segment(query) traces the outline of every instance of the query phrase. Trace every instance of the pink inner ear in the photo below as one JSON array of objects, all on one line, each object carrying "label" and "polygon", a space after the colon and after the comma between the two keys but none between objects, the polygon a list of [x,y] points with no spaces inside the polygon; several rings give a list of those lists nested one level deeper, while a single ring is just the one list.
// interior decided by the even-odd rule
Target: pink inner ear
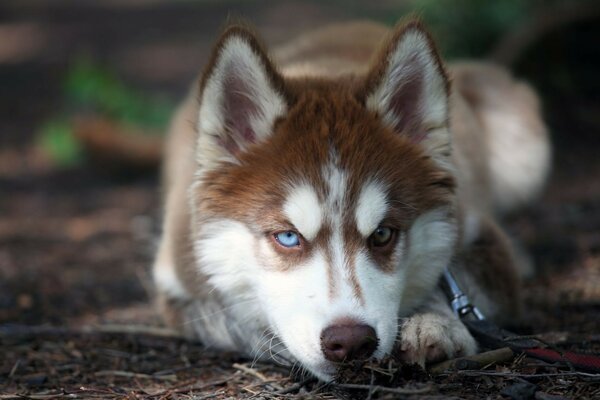
[{"label": "pink inner ear", "polygon": [[399,66],[392,70],[390,76],[397,76],[398,81],[391,79],[395,87],[392,95],[390,98],[388,106],[396,122],[394,127],[395,131],[408,137],[414,142],[419,142],[426,138],[426,131],[423,123],[424,119],[423,112],[424,76],[416,56],[412,56],[407,63]]},{"label": "pink inner ear", "polygon": [[223,102],[225,118],[226,131],[226,138],[223,142],[225,148],[229,151],[235,154],[239,151],[239,147],[256,142],[257,137],[251,125],[251,118],[260,113],[259,107],[249,86],[245,81],[241,73],[232,67],[226,73],[227,77],[224,83],[224,95]]}]

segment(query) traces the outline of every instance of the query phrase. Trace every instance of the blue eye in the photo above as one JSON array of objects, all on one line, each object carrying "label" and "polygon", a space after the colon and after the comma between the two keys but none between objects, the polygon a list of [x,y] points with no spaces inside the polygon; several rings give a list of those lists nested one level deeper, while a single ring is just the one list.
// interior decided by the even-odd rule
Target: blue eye
[{"label": "blue eye", "polygon": [[297,233],[293,231],[283,231],[274,234],[276,241],[281,245],[287,248],[295,247],[300,245],[300,241],[299,237]]}]

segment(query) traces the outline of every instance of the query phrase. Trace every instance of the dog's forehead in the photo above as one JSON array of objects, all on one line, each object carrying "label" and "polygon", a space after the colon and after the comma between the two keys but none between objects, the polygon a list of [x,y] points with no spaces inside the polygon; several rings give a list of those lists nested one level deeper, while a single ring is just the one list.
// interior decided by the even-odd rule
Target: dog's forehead
[{"label": "dog's forehead", "polygon": [[[198,192],[200,198],[209,200],[201,204],[214,212],[267,227],[269,219],[287,219],[295,225],[304,226],[308,236],[312,236],[335,212],[336,218],[364,235],[379,217],[371,211],[385,209],[384,205],[392,207],[402,203],[424,211],[446,200],[449,190],[438,182],[444,183],[449,175],[436,167],[420,148],[406,138],[386,127],[377,115],[369,110],[348,91],[332,89],[330,90],[309,90],[298,98],[287,114],[277,122],[272,137],[241,155],[239,164],[229,164],[204,176],[206,184]],[[358,215],[367,215],[368,219],[359,220]]]},{"label": "dog's forehead", "polygon": [[389,201],[387,191],[382,183],[375,180],[365,182],[357,196],[352,196],[347,192],[348,176],[345,172],[329,165],[324,171],[327,189],[323,195],[319,196],[317,188],[307,183],[302,183],[292,186],[285,197],[282,209],[285,216],[290,223],[294,225],[307,240],[311,241],[316,238],[324,224],[329,228],[333,226],[351,226],[363,237],[367,237],[376,229],[388,212]]},{"label": "dog's forehead", "polygon": [[363,236],[375,229],[385,214],[389,202],[418,200],[419,192],[424,192],[433,172],[432,165],[417,146],[386,127],[376,115],[368,110],[349,93],[332,89],[328,91],[310,91],[301,97],[285,119],[281,121],[274,139],[268,146],[275,164],[272,168],[288,170],[283,178],[287,181],[283,209],[292,223],[309,227],[309,236],[314,235],[317,228],[328,218],[343,217],[344,223],[353,223]]}]

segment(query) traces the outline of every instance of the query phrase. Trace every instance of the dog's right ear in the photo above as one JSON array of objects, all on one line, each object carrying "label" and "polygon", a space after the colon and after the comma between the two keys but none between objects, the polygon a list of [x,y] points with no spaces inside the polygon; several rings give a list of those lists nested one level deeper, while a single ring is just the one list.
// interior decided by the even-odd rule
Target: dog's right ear
[{"label": "dog's right ear", "polygon": [[206,70],[201,84],[200,107],[198,121],[199,138],[197,152],[198,161],[203,164],[207,164],[207,158],[235,161],[240,154],[251,145],[267,138],[272,132],[275,120],[286,112],[287,104],[283,92],[283,79],[276,71],[257,39],[248,29],[234,26],[224,32],[213,51],[212,59]]}]

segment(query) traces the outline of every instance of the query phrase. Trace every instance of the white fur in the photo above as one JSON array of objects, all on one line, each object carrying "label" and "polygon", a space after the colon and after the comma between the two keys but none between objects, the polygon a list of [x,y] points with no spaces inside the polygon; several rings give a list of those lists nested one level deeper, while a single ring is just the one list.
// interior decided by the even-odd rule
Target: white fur
[{"label": "white fur", "polygon": [[[283,205],[283,213],[308,241],[314,240],[323,225],[328,223],[332,234],[326,258],[324,249],[315,249],[312,258],[283,272],[277,268],[278,255],[267,238],[253,235],[251,230],[240,222],[225,220],[210,221],[197,228],[195,244],[196,259],[210,286],[220,293],[222,312],[213,327],[204,326],[196,329],[208,337],[203,339],[220,347],[231,348],[247,348],[249,353],[259,357],[265,353],[265,341],[260,332],[271,331],[285,346],[282,354],[297,360],[320,379],[331,379],[336,367],[325,359],[321,349],[320,333],[340,318],[350,318],[372,326],[376,331],[379,344],[373,356],[380,358],[390,353],[398,334],[398,317],[413,311],[433,289],[441,272],[450,259],[456,238],[455,225],[446,208],[431,211],[417,218],[409,232],[402,233],[392,256],[397,267],[385,273],[368,254],[367,246],[357,252],[352,272],[343,235],[344,217],[349,216],[365,238],[374,231],[387,211],[387,198],[384,188],[376,181],[368,181],[362,189],[357,204],[348,204],[348,172],[340,168],[337,154],[332,149],[329,161],[322,169],[321,178],[325,185],[325,194],[320,200],[314,187],[304,183],[291,189]],[[223,116],[219,114],[219,101],[223,88],[222,64],[242,63],[255,81],[256,95],[265,105],[263,114],[273,118],[286,109],[278,106],[277,94],[269,90],[258,59],[241,40],[234,40],[222,50],[221,58],[203,96],[199,126],[201,133],[200,147],[211,141],[212,135],[223,129]],[[438,124],[445,122],[444,110],[434,89],[441,84],[430,58],[429,50],[420,33],[409,33],[399,44],[390,63],[388,81],[397,85],[410,76],[412,66],[401,66],[402,59],[416,51],[426,70],[426,123],[432,127],[427,146],[433,146],[444,137],[445,131],[436,136]],[[371,97],[370,102],[385,105],[391,94],[385,84]],[[208,318],[219,307],[213,306],[195,314]],[[252,121],[254,129],[266,128],[268,123]],[[265,97],[275,97],[274,103],[266,101]],[[236,323],[227,325],[227,317]],[[206,150],[199,149],[199,154],[206,154]]]},{"label": "white fur", "polygon": [[322,221],[322,212],[320,202],[314,189],[310,186],[306,184],[302,184],[293,188],[288,195],[283,207],[283,212],[289,220],[302,235],[306,239],[310,241],[316,237],[321,227]]},{"label": "white fur", "polygon": [[346,196],[348,180],[348,173],[339,167],[338,156],[333,150],[330,155],[330,162],[322,168],[321,176],[327,187],[326,204],[326,210],[325,215],[330,218],[330,220],[337,223],[341,223],[342,212],[346,204]]},{"label": "white fur", "polygon": [[[347,255],[344,251],[343,239],[339,231],[334,230],[331,242],[332,259],[330,264],[320,250],[306,264],[295,266],[292,270],[283,272],[265,268],[259,274],[258,284],[265,311],[274,330],[295,358],[305,367],[321,379],[330,379],[335,367],[325,360],[321,350],[320,333],[339,318],[350,318],[367,324],[375,328],[379,341],[374,357],[380,358],[390,353],[398,334],[398,315],[411,310],[423,300],[423,296],[430,292],[451,255],[456,237],[453,221],[448,215],[447,209],[438,209],[429,212],[418,218],[410,232],[408,241],[405,235],[401,236],[393,256],[398,266],[391,272],[383,272],[366,253],[366,249],[359,252],[355,260],[356,277],[365,302],[357,298],[349,275]],[[327,268],[332,268],[336,287],[334,296],[329,296]],[[269,246],[261,244],[261,252],[267,260],[274,256]],[[342,172],[329,165],[325,170],[328,176],[344,176]],[[413,286],[427,288],[428,292],[413,292],[409,290]],[[332,181],[330,189],[340,185]],[[405,305],[403,299],[411,297]],[[444,238],[438,240],[437,233]],[[410,248],[406,248],[407,243],[411,244]]]},{"label": "white fur", "polygon": [[153,268],[153,278],[156,285],[160,291],[170,297],[179,298],[187,298],[189,295],[181,283],[175,272],[174,265],[171,263],[156,263]]},{"label": "white fur", "polygon": [[[256,357],[270,357],[272,352],[269,340],[263,333],[271,331],[286,347],[278,347],[276,358],[297,359],[303,366],[323,380],[331,379],[336,367],[322,355],[320,339],[321,332],[339,318],[352,318],[375,328],[379,341],[374,357],[382,357],[390,352],[398,334],[398,317],[413,309],[432,288],[449,258],[455,237],[455,229],[446,209],[439,209],[428,212],[417,219],[407,236],[402,234],[393,256],[397,266],[392,272],[383,272],[367,254],[367,249],[360,250],[355,260],[355,276],[362,294],[362,301],[356,295],[341,232],[343,210],[348,206],[345,202],[346,173],[331,163],[322,170],[329,184],[324,213],[334,229],[329,251],[332,255],[329,263],[323,249],[316,249],[311,259],[286,271],[280,271],[274,261],[278,256],[268,238],[254,235],[244,224],[231,220],[217,220],[205,222],[196,234],[195,252],[199,267],[209,283],[220,295],[214,294],[210,298],[222,301],[194,302],[196,320],[190,322],[206,343],[223,348],[243,348]],[[295,193],[303,193],[302,200],[313,190],[305,187]],[[328,282],[328,268],[332,269],[335,282]],[[335,294],[331,295],[330,286],[335,284]]]},{"label": "white fur", "polygon": [[409,231],[409,244],[407,258],[402,277],[404,284],[402,290],[402,295],[400,315],[406,315],[423,301],[423,296],[431,292],[436,285],[443,270],[449,263],[456,245],[457,235],[457,228],[455,220],[450,215],[449,207],[443,207],[424,213],[416,219]]},{"label": "white fur", "polygon": [[358,230],[364,237],[370,236],[377,228],[388,210],[387,197],[386,192],[381,184],[376,181],[371,181],[363,187],[359,196],[355,213],[355,217]]},{"label": "white fur", "polygon": [[424,86],[422,95],[423,107],[422,111],[425,126],[437,127],[445,125],[448,113],[445,85],[443,78],[440,74],[425,34],[417,29],[405,33],[396,45],[388,60],[388,66],[381,84],[367,100],[368,107],[380,111],[384,111],[383,118],[389,124],[394,126],[402,116],[391,112],[390,101],[401,87],[417,73],[424,74]]},{"label": "white fur", "polygon": [[[334,149],[330,149],[330,160],[322,166],[319,189],[306,182],[290,188],[281,211],[310,243],[324,227],[330,228],[331,236],[324,249],[316,241],[301,263],[281,269],[283,255],[265,232],[251,222],[236,221],[212,215],[199,215],[205,208],[196,206],[206,172],[221,165],[221,161],[237,163],[236,154],[255,139],[249,135],[227,136],[240,121],[227,113],[227,90],[235,89],[253,104],[243,127],[251,129],[259,143],[271,135],[274,120],[287,112],[286,100],[271,83],[262,60],[243,36],[230,36],[221,48],[200,97],[200,108],[178,117],[186,125],[197,116],[197,146],[187,143],[180,148],[196,151],[194,184],[190,187],[184,170],[168,168],[167,178],[190,188],[187,207],[190,214],[192,235],[194,255],[180,254],[177,262],[193,262],[199,276],[176,276],[169,244],[184,237],[182,227],[165,224],[165,236],[155,264],[155,279],[160,290],[169,296],[183,317],[184,330],[210,346],[244,352],[256,358],[295,361],[323,380],[331,380],[337,366],[325,359],[321,348],[320,333],[340,318],[350,318],[372,326],[379,340],[373,357],[380,358],[390,353],[395,343],[414,350],[413,361],[426,362],[431,343],[450,357],[461,347],[467,355],[474,350],[474,342],[460,321],[453,316],[445,300],[430,302],[441,273],[448,264],[456,247],[457,227],[453,205],[432,210],[419,215],[407,231],[400,232],[389,271],[377,266],[366,239],[381,221],[391,202],[384,184],[374,179],[363,184],[356,203],[348,203],[349,181],[354,171],[351,166],[343,170]],[[367,106],[394,127],[403,122],[402,110],[393,110],[392,99],[411,79],[422,78],[422,93],[413,93],[420,104],[417,119],[426,133],[420,144],[438,165],[451,171],[447,101],[444,80],[425,33],[413,29],[405,32],[390,53],[381,83],[367,98]],[[493,113],[483,115],[482,125],[491,124],[500,134],[491,138],[492,179],[499,196],[510,193],[508,202],[526,196],[524,188],[540,180],[540,169],[529,170],[548,161],[547,151],[530,143],[521,145],[521,124]],[[344,227],[352,223],[365,238],[352,260],[345,243]],[[477,236],[480,221],[467,219],[464,239],[468,243]],[[178,211],[184,208],[179,200],[169,203],[168,209]],[[473,295],[474,300],[490,314],[486,300]],[[507,165],[509,155],[519,151],[516,164]],[[185,158],[180,151],[169,151],[175,160]],[[177,213],[169,212],[166,220],[171,221]],[[511,131],[502,138],[503,129]],[[190,100],[192,110],[198,105]],[[379,171],[368,171],[375,177]]]},{"label": "white fur", "polygon": [[[258,141],[264,140],[271,132],[274,120],[285,113],[287,109],[285,101],[281,95],[273,88],[261,59],[252,49],[244,38],[237,36],[231,36],[221,49],[216,63],[208,79],[202,94],[198,122],[199,139],[198,143],[197,156],[198,161],[203,164],[212,164],[213,158],[236,161],[220,147],[215,138],[225,134],[227,130],[225,119],[226,106],[224,102],[224,92],[229,89],[226,82],[233,76],[242,77],[247,91],[244,95],[253,100],[257,106],[258,112],[253,115],[248,122],[256,136]],[[243,149],[247,143],[236,142]]]},{"label": "white fur", "polygon": [[239,349],[241,344],[258,348],[261,335],[268,326],[255,290],[257,277],[263,267],[256,257],[257,240],[243,223],[232,220],[225,219],[206,222],[201,228],[194,243],[194,250],[200,271],[207,277],[210,286],[224,294],[222,297],[212,295],[208,298],[220,298],[220,301],[205,301],[196,304],[194,315],[199,316],[189,323],[196,323],[201,332],[206,333],[202,337],[208,344],[227,349]]},{"label": "white fur", "polygon": [[550,145],[543,124],[538,120],[528,121],[518,110],[510,109],[510,106],[504,105],[504,107],[488,108],[482,114],[482,122],[489,132],[489,148],[491,155],[489,159],[492,182],[492,192],[497,209],[502,212],[506,212],[528,203],[539,193],[546,180],[550,166],[551,152]]},{"label": "white fur", "polygon": [[427,361],[439,361],[440,356],[450,358],[475,354],[477,350],[477,344],[462,322],[452,315],[448,315],[437,310],[433,312],[424,312],[413,315],[403,322],[399,346],[405,362],[418,364],[424,367]]},{"label": "white fur", "polygon": [[367,99],[367,107],[381,114],[385,122],[391,126],[396,126],[403,116],[390,105],[395,94],[402,90],[404,84],[411,81],[418,74],[424,74],[422,79],[423,85],[422,92],[417,96],[420,100],[421,109],[417,110],[423,128],[427,131],[427,135],[422,144],[435,161],[446,170],[450,168],[449,156],[450,152],[450,134],[447,128],[448,112],[448,101],[444,78],[439,69],[426,36],[421,30],[409,30],[397,43],[388,60],[388,65],[381,83]]},{"label": "white fur", "polygon": [[199,239],[195,243],[196,258],[204,273],[209,277],[209,284],[231,295],[242,296],[247,292],[254,276],[255,271],[251,262],[245,262],[254,259],[256,240],[246,226],[240,222],[232,220],[221,220],[203,224],[199,233]]},{"label": "white fur", "polygon": [[163,293],[170,297],[186,299],[189,295],[177,276],[172,256],[171,242],[166,240],[161,240],[160,247],[156,259],[153,266],[153,277],[155,284],[161,293]]},{"label": "white fur", "polygon": [[261,298],[274,330],[286,345],[292,355],[319,378],[329,380],[335,369],[334,365],[325,360],[321,350],[320,333],[339,318],[350,318],[375,327],[380,342],[375,357],[381,357],[390,351],[397,333],[397,322],[396,318],[398,291],[397,274],[387,274],[378,269],[371,259],[363,253],[356,260],[357,274],[367,300],[363,305],[356,296],[344,270],[344,263],[332,262],[336,267],[336,275],[340,273],[336,296],[330,297],[327,282],[327,268],[330,267],[322,251],[317,251],[313,258],[306,263],[286,272],[265,270],[261,274],[260,284]]}]

